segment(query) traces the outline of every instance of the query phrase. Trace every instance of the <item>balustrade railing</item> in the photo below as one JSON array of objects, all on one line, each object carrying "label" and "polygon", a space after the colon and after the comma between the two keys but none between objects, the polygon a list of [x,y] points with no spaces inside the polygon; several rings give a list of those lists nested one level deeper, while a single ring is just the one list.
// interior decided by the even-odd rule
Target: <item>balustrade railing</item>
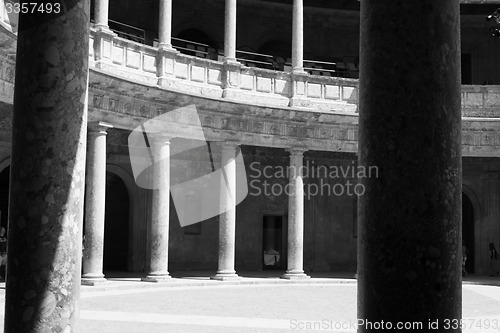
[{"label": "balustrade railing", "polygon": [[[238,51],[237,56],[242,63],[225,65],[219,56],[219,52],[208,45],[181,39],[172,39],[177,51],[167,52],[159,52],[158,48],[144,44],[145,36],[144,31],[128,25],[129,32],[116,33],[108,33],[91,28],[89,60],[92,67],[135,82],[162,87],[185,93],[205,96],[211,98],[220,98],[267,106],[284,106],[306,107],[314,111],[350,113],[357,113],[358,95],[358,80],[342,76],[342,67],[347,61],[330,62],[305,60],[304,66],[308,74],[300,75],[277,69],[272,56],[246,51]],[[470,117],[495,118],[500,117],[500,86],[490,85],[486,86],[464,85],[462,89],[462,105],[463,115]],[[14,17],[6,15],[4,1],[0,1],[0,13],[3,26],[17,24]],[[3,75],[13,80],[13,71],[6,66]],[[262,62],[268,67],[248,66],[249,62]],[[136,37],[136,41],[130,41],[130,34]],[[351,64],[357,70],[354,60]],[[191,52],[190,55],[179,52]],[[123,24],[120,29],[125,30]],[[281,62],[285,68],[286,63]]]},{"label": "balustrade railing", "polygon": [[146,44],[146,33],[143,29],[114,20],[108,20],[108,24],[110,29],[120,37],[142,44]]},{"label": "balustrade railing", "polygon": [[[187,93],[201,95],[214,98],[223,98],[242,101],[247,103],[274,106],[288,106],[305,107],[322,111],[343,112],[357,112],[357,81],[343,78],[306,75],[296,75],[275,69],[271,56],[247,51],[236,53],[244,64],[226,65],[222,61],[213,60],[207,45],[198,43],[191,47],[178,46],[171,52],[159,52],[158,48],[133,42],[115,35],[91,29],[91,41],[93,50],[90,60],[92,65],[98,68],[135,81],[150,84],[157,84],[161,87],[166,87]],[[247,66],[250,62],[266,64],[267,68]],[[177,39],[176,42],[188,43],[189,41]],[[184,54],[189,51],[191,55]]]}]

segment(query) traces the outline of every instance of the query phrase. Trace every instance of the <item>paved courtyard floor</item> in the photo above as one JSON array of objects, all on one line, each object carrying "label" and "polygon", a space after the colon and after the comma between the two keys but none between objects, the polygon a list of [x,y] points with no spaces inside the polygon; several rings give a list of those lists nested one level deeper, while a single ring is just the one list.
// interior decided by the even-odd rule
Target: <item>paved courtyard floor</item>
[{"label": "paved courtyard floor", "polygon": [[[209,275],[199,274],[186,274],[169,282],[161,284],[142,282],[136,277],[112,277],[105,285],[91,286],[82,286],[80,321],[80,333],[108,333],[223,332],[356,332],[356,280],[348,277],[314,277],[306,282],[293,282],[282,280],[272,276],[263,277],[255,276],[246,277],[238,282],[224,282],[209,280]],[[472,277],[465,281],[463,287],[463,304],[464,332],[500,332],[500,279]],[[4,285],[2,282],[0,292],[1,309],[4,308]],[[430,328],[419,332],[433,332]]]}]

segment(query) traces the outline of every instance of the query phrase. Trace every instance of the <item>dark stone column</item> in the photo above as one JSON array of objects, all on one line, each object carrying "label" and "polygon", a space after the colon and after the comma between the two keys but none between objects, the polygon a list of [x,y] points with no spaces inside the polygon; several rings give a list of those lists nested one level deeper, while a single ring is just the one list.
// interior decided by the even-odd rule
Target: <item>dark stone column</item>
[{"label": "dark stone column", "polygon": [[169,223],[170,205],[170,137],[159,134],[154,137],[154,159],[153,184],[158,187],[153,192],[152,199],[151,224],[150,269],[147,277],[143,278],[142,281],[153,282],[162,282],[171,280],[168,270]]},{"label": "dark stone column", "polygon": [[104,237],[105,218],[106,178],[106,140],[107,130],[113,126],[105,123],[100,122],[89,124],[88,129],[86,180],[86,190],[84,244],[83,259],[82,284],[87,285],[95,285],[101,283],[106,282],[103,273]]},{"label": "dark stone column", "polygon": [[16,80],[14,102],[9,222],[8,275],[6,285],[5,333],[42,332],[77,332],[77,326],[81,263],[83,203],[84,197],[87,111],[86,106],[88,74],[89,2],[85,0],[75,1],[62,1],[60,14],[20,14],[16,68]]},{"label": "dark stone column", "polygon": [[[358,277],[358,318],[374,323],[419,321],[423,323],[422,331],[457,332],[461,330],[444,330],[443,320],[461,319],[461,170],[460,33],[459,0],[425,0],[415,1],[385,0],[362,0],[361,5],[361,48],[359,165],[366,170],[367,177],[360,176],[367,193],[359,198]],[[381,332],[362,324],[357,332]],[[429,329],[429,321],[439,320],[439,329]],[[368,168],[372,166],[378,168],[378,175],[373,168],[369,178]]]}]

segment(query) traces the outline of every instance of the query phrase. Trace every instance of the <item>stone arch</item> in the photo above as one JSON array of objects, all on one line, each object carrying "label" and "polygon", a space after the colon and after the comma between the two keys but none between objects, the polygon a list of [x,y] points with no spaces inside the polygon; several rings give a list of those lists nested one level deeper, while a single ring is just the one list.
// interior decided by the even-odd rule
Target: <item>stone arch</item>
[{"label": "stone arch", "polygon": [[462,188],[462,192],[466,194],[471,201],[474,209],[475,217],[476,215],[478,219],[479,218],[482,211],[481,206],[480,200],[476,194],[478,191],[473,185],[463,180]]},{"label": "stone arch", "polygon": [[[462,195],[465,195],[471,203],[473,212],[472,220],[474,233],[473,248],[468,250],[469,254],[468,261],[470,257],[474,265],[472,271],[478,274],[485,267],[481,268],[481,257],[488,255],[484,252],[487,250],[485,245],[481,242],[481,227],[482,215],[481,202],[476,194],[477,192],[472,185],[464,181],[463,180],[462,191]],[[464,224],[464,221],[461,222]]]}]

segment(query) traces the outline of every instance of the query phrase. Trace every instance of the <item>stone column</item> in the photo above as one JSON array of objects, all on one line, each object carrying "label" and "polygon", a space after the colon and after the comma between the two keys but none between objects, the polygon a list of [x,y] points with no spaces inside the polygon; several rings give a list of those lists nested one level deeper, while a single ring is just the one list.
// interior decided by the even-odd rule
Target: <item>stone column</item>
[{"label": "stone column", "polygon": [[293,0],[293,6],[292,39],[292,71],[300,73],[304,71],[303,66],[303,0]]},{"label": "stone column", "polygon": [[96,29],[96,33],[94,35],[94,50],[95,66],[100,69],[107,70],[115,70],[112,66],[112,60],[111,58],[113,46],[113,40],[117,35],[109,29],[108,20],[109,0],[95,0],[94,15],[94,25]]},{"label": "stone column", "polygon": [[[358,317],[368,322],[424,322],[423,331],[429,331],[428,323],[439,319],[440,325],[431,331],[461,332],[460,327],[448,330],[443,327],[444,319],[461,321],[461,172],[460,24],[459,0],[434,1],[362,0],[361,4],[360,71],[359,167],[367,171],[360,181],[367,191],[359,198],[358,259]],[[375,332],[368,326],[358,326],[358,332]]]},{"label": "stone column", "polygon": [[14,99],[10,192],[7,278],[6,283],[4,333],[38,332],[76,332],[79,305],[82,239],[83,199],[84,195],[87,115],[87,99],[89,35],[89,1],[61,1],[64,14],[20,15],[19,26]]},{"label": "stone column", "polygon": [[152,200],[150,254],[150,267],[148,276],[142,279],[143,281],[154,282],[162,282],[171,279],[168,270],[169,223],[170,185],[170,137],[161,135],[157,135],[154,139],[154,157],[153,184],[157,185],[157,189],[153,190]]},{"label": "stone column", "polygon": [[236,0],[225,0],[225,19],[224,42],[224,52],[225,62],[236,62],[236,19],[237,5]]},{"label": "stone column", "polygon": [[222,212],[219,219],[219,243],[218,266],[217,274],[210,278],[220,280],[229,280],[240,279],[236,273],[234,268],[235,258],[236,219],[236,168],[235,151],[237,143],[228,141],[223,144],[222,149],[221,167],[223,174],[221,181],[220,206]]},{"label": "stone column", "polygon": [[172,50],[171,37],[172,15],[172,0],[160,0],[160,4],[159,23],[159,48],[161,49]]},{"label": "stone column", "polygon": [[88,129],[87,152],[86,185],[85,219],[84,234],[84,244],[83,259],[82,284],[89,285],[95,285],[101,283],[106,282],[103,273],[104,234],[105,212],[106,167],[106,140],[107,130],[113,126],[100,122],[89,124]]},{"label": "stone column", "polygon": [[289,195],[288,218],[288,247],[287,272],[281,277],[287,279],[299,279],[310,278],[304,273],[303,266],[304,229],[304,195],[303,170],[303,154],[305,150],[300,148],[293,148],[289,150],[290,154],[290,176],[288,190]]},{"label": "stone column", "polygon": [[109,0],[95,0],[94,15],[94,23],[96,28],[104,30],[109,30],[108,22],[109,4]]}]

